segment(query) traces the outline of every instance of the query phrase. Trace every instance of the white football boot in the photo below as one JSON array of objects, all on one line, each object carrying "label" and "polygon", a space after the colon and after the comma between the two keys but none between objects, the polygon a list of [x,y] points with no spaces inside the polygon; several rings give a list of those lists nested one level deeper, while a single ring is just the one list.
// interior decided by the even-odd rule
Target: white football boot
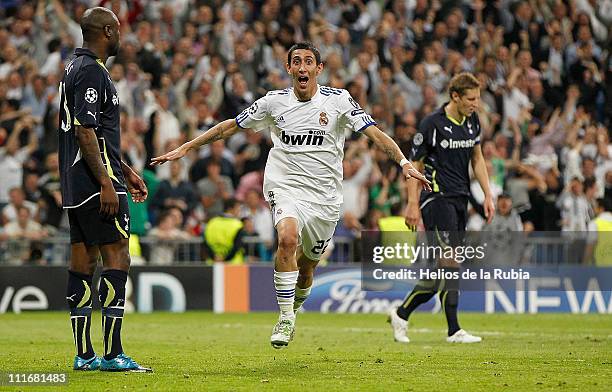
[{"label": "white football boot", "polygon": [[400,343],[409,343],[410,340],[407,336],[407,328],[408,324],[406,320],[404,320],[397,315],[397,308],[391,308],[388,314],[387,322],[389,322],[393,330],[394,340]]},{"label": "white football boot", "polygon": [[446,338],[447,342],[452,343],[477,343],[482,341],[482,338],[477,336],[472,335],[468,333],[464,330],[460,329],[451,336],[450,336]]},{"label": "white football boot", "polygon": [[295,317],[285,316],[281,314],[278,321],[274,327],[272,333],[270,340],[271,344],[275,349],[279,349],[288,346],[292,336],[295,323]]}]

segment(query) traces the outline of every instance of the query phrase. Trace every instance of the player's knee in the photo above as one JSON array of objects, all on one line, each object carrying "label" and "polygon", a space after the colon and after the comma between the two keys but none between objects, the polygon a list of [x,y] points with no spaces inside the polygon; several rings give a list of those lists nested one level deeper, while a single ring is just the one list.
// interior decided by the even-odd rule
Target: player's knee
[{"label": "player's knee", "polygon": [[296,251],[295,250],[297,249],[298,241],[297,234],[290,233],[286,233],[280,237],[279,240],[279,251],[291,253]]},{"label": "player's knee", "polygon": [[110,269],[125,270],[126,272],[129,268],[131,260],[130,258],[128,245],[124,246],[116,246],[112,248],[107,248],[103,250],[103,261],[105,268]]},{"label": "player's knee", "polygon": [[71,315],[76,316],[83,316],[91,313],[91,306],[92,302],[91,293],[92,276],[73,271],[69,271],[69,275],[67,287],[66,297],[68,305],[71,310]]}]

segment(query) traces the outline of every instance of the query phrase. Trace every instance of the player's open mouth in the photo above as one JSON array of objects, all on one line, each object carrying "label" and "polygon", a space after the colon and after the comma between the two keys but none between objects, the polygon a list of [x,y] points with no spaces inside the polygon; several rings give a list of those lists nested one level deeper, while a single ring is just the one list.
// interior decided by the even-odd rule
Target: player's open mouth
[{"label": "player's open mouth", "polygon": [[307,76],[299,76],[298,78],[298,82],[301,88],[302,87],[306,87],[309,79]]}]

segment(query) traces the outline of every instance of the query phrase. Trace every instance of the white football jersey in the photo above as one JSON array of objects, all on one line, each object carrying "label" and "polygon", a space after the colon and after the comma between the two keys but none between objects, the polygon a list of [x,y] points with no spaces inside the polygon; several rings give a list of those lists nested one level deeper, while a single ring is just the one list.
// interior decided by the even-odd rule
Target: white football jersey
[{"label": "white football jersey", "polygon": [[346,90],[317,85],[317,91],[310,101],[299,101],[291,88],[272,91],[255,102],[236,117],[238,126],[259,131],[270,128],[273,145],[266,164],[263,189],[266,200],[270,201],[270,192],[323,205],[339,205],[343,202],[342,190],[345,129],[359,132],[376,123],[359,105]]}]

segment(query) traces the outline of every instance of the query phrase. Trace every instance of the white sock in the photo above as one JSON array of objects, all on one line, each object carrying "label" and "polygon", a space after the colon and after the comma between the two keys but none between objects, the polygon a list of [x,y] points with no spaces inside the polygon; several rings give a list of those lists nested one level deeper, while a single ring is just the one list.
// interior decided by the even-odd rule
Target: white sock
[{"label": "white sock", "polygon": [[293,316],[293,308],[296,286],[298,275],[298,271],[282,272],[275,271],[274,272],[274,282],[277,299],[281,314],[286,315]]},{"label": "white sock", "polygon": [[295,293],[295,297],[293,307],[294,311],[298,311],[306,300],[310,294],[312,286],[305,288],[300,288],[296,286]]}]

